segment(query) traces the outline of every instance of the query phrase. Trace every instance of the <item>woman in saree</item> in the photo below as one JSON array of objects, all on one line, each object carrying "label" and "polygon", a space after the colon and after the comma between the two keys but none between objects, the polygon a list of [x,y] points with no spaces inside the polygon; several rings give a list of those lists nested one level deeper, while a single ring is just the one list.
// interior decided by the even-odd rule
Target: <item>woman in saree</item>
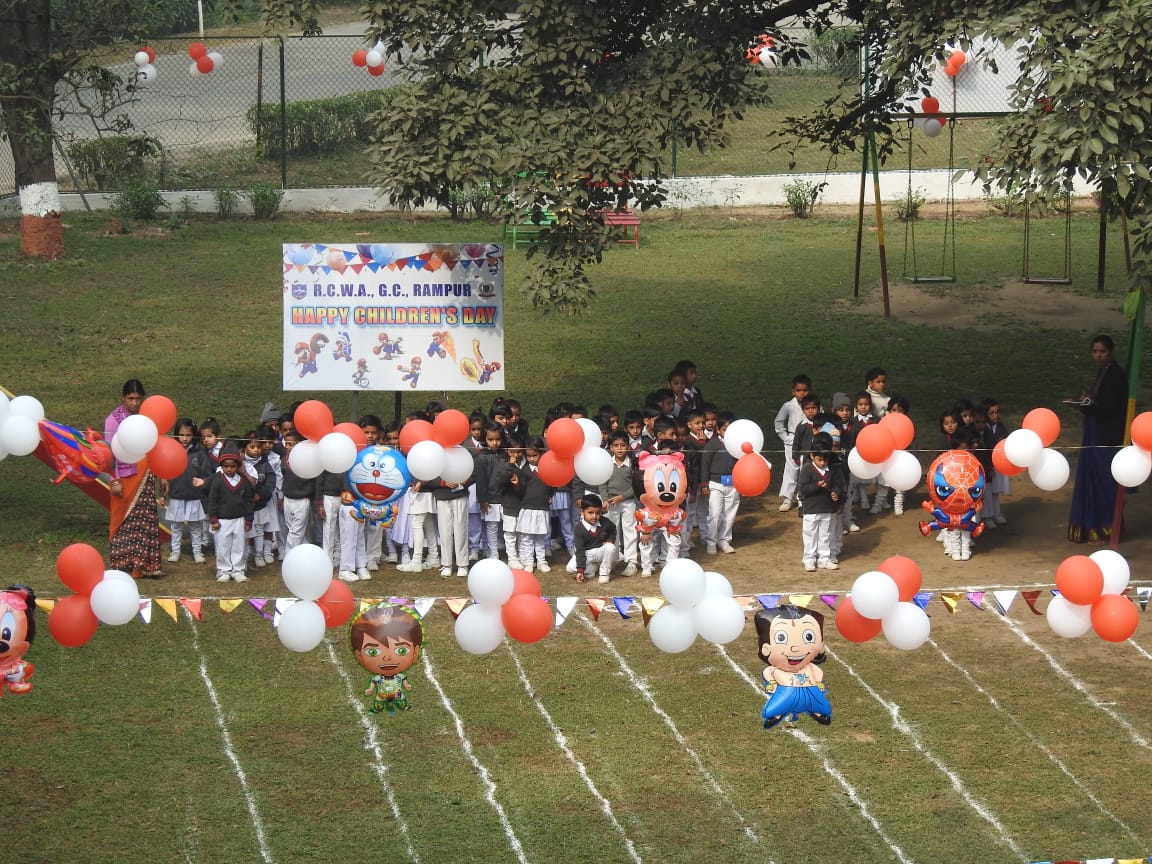
[{"label": "woman in saree", "polygon": [[[109,486],[110,498],[110,568],[130,573],[134,578],[157,578],[163,575],[160,566],[160,534],[154,476],[143,459],[138,464],[115,461]],[[131,379],[123,385],[120,405],[107,416],[104,430],[105,438],[110,444],[123,419],[138,413],[145,396],[144,386],[138,379]]]}]

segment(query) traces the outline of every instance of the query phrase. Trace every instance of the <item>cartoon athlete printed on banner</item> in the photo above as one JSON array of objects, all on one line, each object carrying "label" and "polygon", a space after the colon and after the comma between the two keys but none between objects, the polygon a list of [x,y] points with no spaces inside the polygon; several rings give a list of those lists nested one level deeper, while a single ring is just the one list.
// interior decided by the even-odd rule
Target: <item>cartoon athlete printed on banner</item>
[{"label": "cartoon athlete printed on banner", "polygon": [[362,388],[368,388],[369,384],[367,362],[364,358],[357,359],[357,368],[352,377],[353,383]]},{"label": "cartoon athlete printed on banner", "polygon": [[785,604],[772,609],[757,612],[754,618],[760,659],[768,664],[762,673],[765,690],[769,697],[761,712],[763,727],[768,730],[786,720],[793,724],[802,713],[807,713],[823,726],[831,723],[832,711],[823,683],[823,670],[818,666],[824,662],[823,615],[803,607]]},{"label": "cartoon athlete printed on banner", "polygon": [[456,354],[454,340],[452,334],[447,331],[435,331],[432,336],[426,352],[429,358],[436,356],[442,359],[449,355],[455,361]]},{"label": "cartoon athlete printed on banner", "polygon": [[350,514],[355,520],[390,527],[395,520],[397,503],[406,491],[412,480],[404,455],[398,450],[379,444],[361,449],[345,475],[347,490],[342,493],[342,502],[350,508]]},{"label": "cartoon athlete printed on banner", "polygon": [[12,694],[27,694],[32,688],[31,680],[35,665],[24,659],[34,640],[36,631],[34,618],[35,596],[32,588],[22,585],[16,585],[0,591],[0,697],[6,688]]},{"label": "cartoon athlete printed on banner", "polygon": [[375,714],[384,712],[393,717],[397,709],[409,711],[407,692],[411,690],[406,673],[418,659],[424,638],[423,621],[414,608],[390,603],[381,603],[369,607],[353,619],[350,628],[351,646],[357,660],[372,676],[364,695],[373,697],[369,712]]},{"label": "cartoon athlete printed on banner", "polygon": [[308,343],[302,342],[297,343],[294,349],[297,365],[302,366],[298,377],[303,378],[307,374],[314,374],[318,372],[316,359],[329,342],[328,337],[321,333],[315,333]]},{"label": "cartoon athlete printed on banner", "polygon": [[973,453],[962,450],[947,450],[932,462],[927,473],[930,500],[922,502],[922,506],[932,514],[932,520],[918,522],[920,532],[926,537],[933,530],[957,529],[968,532],[975,538],[980,536],[984,529],[983,523],[976,520],[977,515],[983,507],[983,496],[985,484],[984,471],[978,459]]},{"label": "cartoon athlete printed on banner", "polygon": [[402,347],[403,337],[398,337],[394,340],[390,339],[387,333],[383,332],[378,334],[378,344],[372,348],[373,353],[379,355],[381,360],[391,360],[394,355],[400,355],[404,353]]},{"label": "cartoon athlete printed on banner", "polygon": [[459,365],[461,374],[471,382],[481,384],[485,384],[490,382],[493,374],[501,369],[501,365],[498,361],[486,362],[482,354],[480,340],[473,338],[472,343],[474,358],[462,358]]},{"label": "cartoon athlete printed on banner", "polygon": [[352,344],[351,339],[347,331],[338,331],[337,338],[332,355],[335,360],[343,359],[347,362],[352,362]]},{"label": "cartoon athlete printed on banner", "polygon": [[406,367],[402,365],[397,365],[397,370],[406,373],[402,378],[401,383],[409,380],[411,389],[416,389],[421,370],[422,361],[420,357],[413,357],[410,361],[410,365]]}]

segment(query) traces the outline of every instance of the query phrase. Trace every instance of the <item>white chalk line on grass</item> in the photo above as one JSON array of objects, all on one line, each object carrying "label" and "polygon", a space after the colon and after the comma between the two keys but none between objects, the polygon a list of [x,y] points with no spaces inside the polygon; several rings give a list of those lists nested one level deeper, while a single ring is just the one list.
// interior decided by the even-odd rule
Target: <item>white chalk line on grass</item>
[{"label": "white chalk line on grass", "polygon": [[481,778],[485,789],[485,797],[498,816],[509,844],[521,864],[527,864],[527,859],[521,842],[515,832],[503,807],[496,798],[497,787],[487,768],[475,754],[471,743],[465,732],[462,720],[444,691],[435,673],[429,651],[426,646],[422,652],[421,658],[426,676],[436,691],[443,706],[453,720],[459,740],[466,755]]},{"label": "white chalk line on grass", "polygon": [[[744,834],[748,839],[759,844],[763,843],[758,833],[739,811],[720,784],[705,767],[702,760],[681,733],[673,720],[659,705],[647,684],[639,678],[616,648],[613,642],[581,612],[577,612],[577,618],[583,626],[599,638],[633,686],[643,697],[653,711],[666,725],[679,745],[689,756],[709,790],[727,806],[741,827]],[[770,864],[774,864],[773,860],[769,857]]]},{"label": "white chalk line on grass", "polygon": [[1096,807],[1100,813],[1110,819],[1118,826],[1134,841],[1143,846],[1143,841],[1123,821],[1110,811],[1102,801],[1085,785],[1070,770],[1050,749],[988,691],[977,682],[969,672],[949,655],[933,640],[929,638],[928,643],[937,650],[946,663],[962,674],[971,686],[984,696],[991,705],[1005,716],[1026,739],[1052,762]]},{"label": "white chalk line on grass", "polygon": [[999,841],[1010,849],[1023,861],[1028,862],[1030,858],[1011,836],[1006,829],[984,804],[969,792],[962,780],[938,757],[929,749],[912,726],[901,715],[900,706],[887,700],[871,687],[850,665],[831,650],[826,648],[829,657],[836,660],[864,690],[888,712],[893,728],[905,736],[920,753],[935,767],[947,777],[952,787],[970,808],[993,828]]},{"label": "white chalk line on grass", "polygon": [[618,820],[609,801],[599,790],[589,775],[585,765],[578,759],[570,747],[567,738],[536,694],[515,651],[508,645],[508,651],[513,660],[522,685],[552,732],[557,745],[577,770],[589,791],[597,801],[601,810],[616,832],[621,836],[630,857],[637,864],[642,864],[642,859],[624,827]]},{"label": "white chalk line on grass", "polygon": [[[834,767],[819,743],[801,730],[793,728],[784,730],[801,742],[821,761],[824,770],[842,789],[861,815],[868,823],[893,855],[903,864],[913,864],[914,859],[909,858],[897,843],[889,836],[880,822],[870,811],[866,802],[838,769]],[[749,673],[735,662],[722,645],[716,645],[717,650],[737,675],[747,682],[758,695],[763,696],[763,689]]]},{"label": "white chalk line on grass", "polygon": [[216,724],[220,732],[225,754],[232,765],[234,773],[240,785],[254,830],[262,860],[269,864],[273,864],[274,860],[267,839],[264,825],[257,806],[254,794],[248,783],[246,774],[233,747],[231,736],[218,695],[207,669],[207,661],[200,645],[195,617],[185,608],[184,614],[192,632],[192,641],[193,649],[199,661],[199,674],[205,686],[214,710]]},{"label": "white chalk line on grass", "polygon": [[1145,659],[1152,660],[1152,654],[1130,638],[1127,642]]},{"label": "white chalk line on grass", "polygon": [[409,859],[415,864],[419,864],[420,859],[411,839],[409,827],[401,812],[391,784],[388,777],[390,767],[385,763],[379,738],[377,725],[369,715],[354,690],[350,676],[338,657],[329,638],[325,637],[324,642],[328,661],[336,670],[343,684],[345,700],[357,715],[364,733],[365,747],[372,755],[372,768],[385,795],[394,819],[405,844]]},{"label": "white chalk line on grass", "polygon": [[1043,656],[1057,675],[1081,693],[1092,707],[1104,712],[1128,733],[1132,742],[1145,749],[1152,749],[1152,744],[1138,732],[1132,724],[1109,705],[1101,700],[1091,692],[1087,685],[1056,660],[1056,658],[1028,636],[1017,623],[1005,616],[993,616],[1000,619],[1020,640]]}]

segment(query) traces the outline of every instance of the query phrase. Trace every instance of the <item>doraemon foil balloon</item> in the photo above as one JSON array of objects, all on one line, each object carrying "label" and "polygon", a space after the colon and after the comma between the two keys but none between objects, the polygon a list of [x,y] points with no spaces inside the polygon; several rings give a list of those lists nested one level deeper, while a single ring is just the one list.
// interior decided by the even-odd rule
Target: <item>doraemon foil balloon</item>
[{"label": "doraemon foil balloon", "polygon": [[399,501],[407,490],[412,481],[405,457],[399,450],[383,445],[374,445],[359,450],[355,461],[345,474],[348,500],[354,519],[388,527],[394,522]]}]

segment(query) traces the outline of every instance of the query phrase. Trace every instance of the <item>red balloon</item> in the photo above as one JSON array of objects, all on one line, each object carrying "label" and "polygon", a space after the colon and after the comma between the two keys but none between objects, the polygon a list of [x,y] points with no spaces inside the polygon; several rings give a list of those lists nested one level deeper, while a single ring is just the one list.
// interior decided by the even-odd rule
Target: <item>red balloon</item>
[{"label": "red balloon", "polygon": [[881,464],[889,458],[896,448],[895,442],[889,430],[879,424],[873,424],[862,427],[855,441],[855,449],[865,461],[874,464]]},{"label": "red balloon", "polygon": [[995,446],[993,450],[992,457],[993,466],[997,472],[1006,476],[1014,476],[1024,472],[1026,468],[1016,465],[1009,461],[1005,453],[1005,440],[1000,440]]},{"label": "red balloon", "polygon": [[161,435],[154,446],[148,453],[146,458],[149,469],[158,477],[168,480],[175,479],[183,474],[187,466],[187,452],[180,442],[174,438]]},{"label": "red balloon", "polygon": [[350,422],[343,422],[334,426],[332,431],[343,433],[351,439],[359,450],[368,446],[367,438],[363,430],[356,423]]},{"label": "red balloon", "polygon": [[144,52],[148,57],[148,63],[154,63],[156,56],[155,50],[148,46],[142,46],[140,50]]},{"label": "red balloon", "polygon": [[433,424],[420,418],[406,421],[400,431],[399,442],[401,451],[406,454],[416,443],[432,439]]},{"label": "red balloon", "polygon": [[192,42],[188,48],[188,55],[192,60],[197,60],[207,55],[207,48],[203,43],[197,42]]},{"label": "red balloon", "polygon": [[62,598],[55,604],[48,617],[48,629],[57,642],[67,647],[79,647],[88,642],[96,632],[99,622],[92,610],[88,596],[74,594]]},{"label": "red balloon", "polygon": [[868,619],[855,610],[850,597],[845,597],[837,606],[835,612],[835,623],[840,634],[850,641],[860,643],[868,641],[880,633],[882,628],[882,621],[878,619]]},{"label": "red balloon", "polygon": [[502,622],[509,636],[523,643],[530,643],[540,641],[552,630],[552,613],[548,603],[538,596],[527,594],[519,594],[511,597],[503,606],[501,612]]},{"label": "red balloon", "polygon": [[456,409],[446,409],[438,414],[433,421],[431,435],[432,439],[446,448],[462,444],[469,435],[469,421],[467,415]]},{"label": "red balloon", "polygon": [[949,58],[948,63],[956,66],[957,68],[961,66],[965,63],[967,58],[965,52],[961,50],[954,50]]},{"label": "red balloon", "polygon": [[915,435],[914,425],[910,418],[905,413],[893,412],[884,416],[880,421],[879,426],[887,430],[892,437],[895,449],[905,449],[911,445]]},{"label": "red balloon", "polygon": [[352,62],[354,66],[361,67],[366,66],[367,50],[365,49],[358,49],[352,53]]},{"label": "red balloon", "polygon": [[199,72],[203,74],[208,74],[214,70],[215,63],[211,57],[206,55],[200,57],[195,60],[195,64]]},{"label": "red balloon", "polygon": [[759,453],[747,452],[736,461],[732,474],[732,483],[741,496],[756,496],[762,494],[769,487],[771,480],[771,469],[769,464]]},{"label": "red balloon", "polygon": [[299,405],[293,415],[295,425],[297,430],[309,440],[318,441],[335,428],[331,410],[325,403],[319,400],[308,400]]},{"label": "red balloon", "polygon": [[562,458],[553,451],[547,451],[541,455],[537,468],[540,479],[549,486],[558,488],[567,485],[575,476],[575,468],[571,458]]},{"label": "red balloon", "polygon": [[1097,562],[1084,555],[1074,555],[1064,559],[1058,567],[1055,578],[1056,586],[1062,596],[1070,602],[1079,605],[1091,605],[1101,598],[1104,585],[1104,575]]},{"label": "red balloon", "polygon": [[1022,423],[1022,428],[1035,432],[1041,439],[1044,447],[1050,447],[1060,434],[1060,422],[1058,417],[1051,409],[1041,407],[1033,409],[1026,414]]},{"label": "red balloon", "polygon": [[355,611],[356,603],[351,590],[345,582],[333,579],[325,593],[317,601],[324,615],[326,626],[330,628],[339,626],[347,622]]},{"label": "red balloon", "polygon": [[1152,451],[1152,411],[1147,411],[1135,416],[1130,427],[1130,432],[1132,443],[1143,449]]},{"label": "red balloon", "polygon": [[944,73],[949,77],[954,77],[958,74],[959,66],[954,65],[950,62],[945,66]]},{"label": "red balloon", "polygon": [[155,424],[160,435],[165,435],[172,429],[177,418],[177,410],[173,401],[164,395],[154,395],[145,398],[141,404],[139,413],[151,419]]},{"label": "red balloon", "polygon": [[931,96],[929,96],[922,99],[921,104],[921,112],[927,114],[934,114],[938,112],[940,108],[940,104],[938,98]]},{"label": "red balloon", "polygon": [[514,583],[513,596],[524,594],[528,594],[537,596],[541,595],[542,589],[539,582],[534,575],[522,569],[514,569],[512,572],[514,579]]},{"label": "red balloon", "polygon": [[381,65],[377,66],[372,66],[368,67],[368,73],[374,77],[379,77],[384,73],[385,69],[385,65]]},{"label": "red balloon", "polygon": [[83,543],[73,543],[62,550],[58,555],[56,561],[56,572],[62,583],[77,594],[87,596],[103,578],[105,569],[104,561],[100,552],[90,545]]},{"label": "red balloon", "polygon": [[915,561],[905,556],[897,555],[889,558],[882,562],[876,569],[880,572],[887,574],[895,581],[899,589],[899,601],[904,602],[911,602],[922,586],[922,576],[920,568]]},{"label": "red balloon", "polygon": [[585,445],[585,435],[583,429],[577,421],[569,417],[561,417],[550,423],[545,433],[545,439],[550,450],[554,452],[560,457],[572,460]]},{"label": "red balloon", "polygon": [[1130,638],[1138,628],[1139,614],[1137,606],[1124,596],[1116,594],[1102,595],[1092,606],[1090,616],[1093,629],[1104,641],[1115,642],[1123,642]]}]

